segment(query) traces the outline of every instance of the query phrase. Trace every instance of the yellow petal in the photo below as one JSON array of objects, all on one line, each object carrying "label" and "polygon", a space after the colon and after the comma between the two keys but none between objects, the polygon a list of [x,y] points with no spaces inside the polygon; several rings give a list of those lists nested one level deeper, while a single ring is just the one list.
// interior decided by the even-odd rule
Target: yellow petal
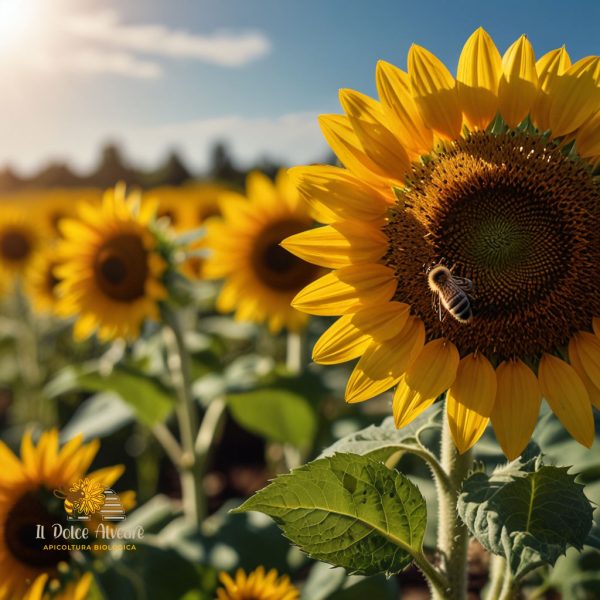
[{"label": "yellow petal", "polygon": [[600,103],[600,57],[591,56],[580,60],[571,66],[559,80],[552,96],[549,115],[550,121],[550,127],[554,136],[561,136],[574,131],[578,128],[597,111]]},{"label": "yellow petal", "polygon": [[388,240],[382,231],[375,227],[370,227],[366,224],[355,222],[344,222],[333,225],[315,228],[286,238],[280,243],[286,250],[308,262],[334,269],[361,263],[377,263],[387,250]]},{"label": "yellow petal", "polygon": [[598,111],[589,119],[583,124],[576,134],[576,146],[578,154],[582,157],[587,158],[598,158],[600,155],[600,111]]},{"label": "yellow petal", "polygon": [[459,362],[459,355],[455,345],[443,338],[439,338],[430,342],[424,346],[398,384],[393,401],[393,411],[396,427],[400,428],[405,426],[435,401],[435,399],[453,383]]},{"label": "yellow petal", "polygon": [[600,318],[596,317],[594,317],[592,321],[592,325],[595,335],[600,336]]},{"label": "yellow petal", "polygon": [[350,377],[346,389],[345,398],[347,402],[352,403],[364,401],[384,392],[389,389],[397,382],[423,345],[425,337],[424,325],[420,319],[410,316],[400,334],[382,343],[373,342],[357,364]]},{"label": "yellow petal", "polygon": [[576,353],[585,372],[595,386],[600,388],[600,340],[596,335],[585,332],[580,332],[571,338],[569,345],[569,351],[573,350]]},{"label": "yellow petal", "polygon": [[425,125],[411,92],[408,74],[389,63],[380,60],[377,64],[376,79],[378,91],[384,111],[392,126],[392,130],[400,140],[403,145],[414,158],[429,153],[433,146],[433,134],[430,128]]},{"label": "yellow petal", "polygon": [[502,60],[500,54],[491,38],[484,29],[480,27],[468,39],[460,55],[457,72],[457,85],[459,101],[466,121],[469,127],[476,130],[484,130],[494,118],[498,110],[498,87],[502,71]]},{"label": "yellow petal", "polygon": [[571,339],[568,348],[569,362],[580,378],[586,389],[591,402],[595,407],[600,409],[600,388],[595,385],[587,374],[580,357],[578,346],[574,339]]},{"label": "yellow petal", "polygon": [[499,85],[499,109],[501,115],[510,128],[514,128],[528,115],[537,97],[538,85],[538,79],[533,48],[527,38],[523,35],[509,47],[502,59],[503,73]]},{"label": "yellow petal", "polygon": [[594,423],[592,409],[588,394],[583,383],[573,367],[557,357],[545,353],[540,362],[538,373],[538,378],[542,394],[555,414],[573,438],[586,447],[591,447],[594,440]]},{"label": "yellow petal", "polygon": [[495,403],[497,385],[495,372],[492,364],[480,353],[468,355],[461,360],[457,371],[455,381],[448,391],[447,402],[447,410],[450,430],[458,449],[461,454],[467,451],[479,440],[487,425]]},{"label": "yellow petal", "polygon": [[343,115],[320,115],[319,122],[322,132],[329,145],[342,164],[356,176],[377,187],[389,187],[388,177],[365,152],[360,141],[355,133],[347,116]]},{"label": "yellow petal", "polygon": [[408,70],[410,78],[411,90],[425,123],[442,137],[452,140],[460,137],[462,122],[462,116],[456,90],[456,82],[446,67],[439,59],[426,49],[414,44],[409,51],[408,60]]},{"label": "yellow petal", "polygon": [[391,269],[382,265],[372,265],[356,265],[337,270],[322,277],[313,282],[300,291],[292,301],[292,306],[298,310],[311,314],[326,316],[337,316],[356,311],[367,306],[384,303],[390,300],[396,290],[397,282]]},{"label": "yellow petal", "polygon": [[496,400],[491,415],[491,420],[496,437],[508,459],[513,460],[520,456],[530,439],[538,419],[541,400],[541,394],[536,375],[519,359],[506,361],[500,364],[496,370],[497,386]]},{"label": "yellow petal", "polygon": [[271,205],[277,203],[278,199],[278,195],[272,181],[264,174],[258,171],[253,171],[246,177],[246,192],[249,199],[253,202],[259,202]]},{"label": "yellow petal", "polygon": [[560,48],[549,52],[539,59],[536,64],[536,69],[538,76],[538,94],[531,112],[534,124],[542,131],[547,131],[550,127],[550,104],[558,82],[562,76],[571,65],[570,57],[564,48]]},{"label": "yellow petal", "polygon": [[340,220],[372,221],[381,219],[390,205],[381,194],[345,169],[331,166],[308,166],[291,168],[288,172],[319,221],[326,223],[331,223]]},{"label": "yellow petal", "polygon": [[391,302],[381,306],[376,306],[362,310],[357,313],[342,316],[319,338],[314,347],[312,356],[314,361],[323,364],[335,364],[356,358],[364,353],[373,341],[382,342],[399,334],[404,326],[408,317],[409,309],[408,305],[396,302]]},{"label": "yellow petal", "polygon": [[351,125],[368,157],[381,168],[383,172],[402,181],[405,173],[410,169],[410,163],[407,152],[394,135],[390,132],[385,123],[386,117],[380,104],[372,98],[350,89],[342,89],[340,93],[340,102],[350,121]]}]

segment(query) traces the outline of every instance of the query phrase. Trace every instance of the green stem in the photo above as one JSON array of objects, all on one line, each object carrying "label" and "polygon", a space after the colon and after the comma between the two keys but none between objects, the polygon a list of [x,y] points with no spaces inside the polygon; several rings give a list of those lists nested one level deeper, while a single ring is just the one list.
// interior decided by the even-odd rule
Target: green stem
[{"label": "green stem", "polygon": [[211,401],[206,410],[195,441],[195,452],[197,463],[197,470],[201,478],[205,473],[216,438],[220,436],[226,419],[226,409],[227,405],[224,398],[216,398]]},{"label": "green stem", "polygon": [[506,566],[504,580],[504,584],[500,594],[497,600],[513,600],[516,595],[516,583],[514,579],[510,570],[510,568],[507,563]]},{"label": "green stem", "polygon": [[493,555],[491,563],[491,571],[490,584],[485,597],[485,600],[497,600],[502,590],[506,571],[506,562],[504,558],[497,555]]},{"label": "green stem", "polygon": [[468,531],[458,515],[457,510],[458,491],[472,464],[472,456],[470,451],[460,455],[453,441],[449,427],[447,415],[444,414],[441,447],[441,464],[448,477],[450,486],[444,487],[438,483],[438,501],[439,509],[438,532],[438,548],[446,562],[446,571],[448,575],[449,589],[445,595],[433,594],[434,600],[465,600],[467,596],[467,553],[469,538]]},{"label": "green stem", "polygon": [[164,331],[169,352],[168,362],[174,384],[178,394],[178,403],[176,411],[180,431],[182,452],[178,466],[180,475],[184,515],[194,527],[199,528],[206,512],[206,502],[203,490],[201,473],[198,471],[195,450],[195,442],[198,431],[198,416],[195,403],[191,391],[191,376],[190,359],[185,343],[181,326],[177,315],[168,308],[163,311],[170,329]]},{"label": "green stem", "polygon": [[304,333],[292,332],[288,332],[287,337],[286,360],[287,369],[293,374],[297,375],[303,372],[305,364],[305,337]]}]

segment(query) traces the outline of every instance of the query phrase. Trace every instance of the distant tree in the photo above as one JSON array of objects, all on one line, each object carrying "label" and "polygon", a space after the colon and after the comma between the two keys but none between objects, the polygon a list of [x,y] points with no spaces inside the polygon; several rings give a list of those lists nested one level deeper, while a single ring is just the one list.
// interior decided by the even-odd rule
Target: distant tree
[{"label": "distant tree", "polygon": [[24,180],[14,171],[10,165],[8,165],[1,169],[0,170],[0,190],[5,191],[11,191],[19,188],[23,186]]},{"label": "distant tree", "polygon": [[138,178],[144,187],[171,186],[178,186],[193,178],[193,176],[179,155],[176,151],[171,151],[166,160],[157,170],[141,174],[140,173]]},{"label": "distant tree", "polygon": [[88,178],[88,184],[103,188],[114,186],[117,182],[122,181],[129,184],[138,184],[138,178],[134,170],[126,163],[118,146],[114,144],[110,143],[102,147],[100,160],[97,168],[91,174]]},{"label": "distant tree", "polygon": [[228,147],[224,142],[219,141],[215,143],[210,152],[208,175],[210,179],[232,183],[242,186],[245,178],[245,173],[237,168],[232,158]]},{"label": "distant tree", "polygon": [[71,187],[81,185],[81,178],[73,172],[67,164],[62,162],[51,162],[31,178],[28,182],[31,186],[44,188],[59,187]]}]

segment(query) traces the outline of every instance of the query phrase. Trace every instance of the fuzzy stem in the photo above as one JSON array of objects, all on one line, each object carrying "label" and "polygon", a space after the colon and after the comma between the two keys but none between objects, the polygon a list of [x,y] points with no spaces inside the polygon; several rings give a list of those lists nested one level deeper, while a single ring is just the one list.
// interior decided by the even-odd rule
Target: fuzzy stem
[{"label": "fuzzy stem", "polygon": [[203,491],[201,474],[198,469],[195,451],[195,442],[198,431],[198,416],[194,400],[191,391],[191,380],[190,359],[186,347],[180,323],[176,314],[167,308],[165,314],[169,329],[165,330],[166,343],[169,350],[168,362],[172,378],[178,394],[178,403],[176,410],[181,439],[182,452],[179,469],[182,491],[183,508],[186,519],[198,529],[206,513],[206,502]]},{"label": "fuzzy stem", "polygon": [[450,487],[444,487],[438,484],[439,519],[438,524],[438,548],[446,563],[446,568],[449,584],[449,591],[444,595],[440,595],[437,591],[433,590],[433,599],[438,600],[465,600],[467,596],[467,553],[469,538],[468,531],[458,515],[457,510],[458,491],[472,464],[472,456],[470,451],[460,455],[454,443],[448,424],[447,415],[444,414],[441,447],[441,464],[448,477],[450,483]]},{"label": "fuzzy stem", "polygon": [[495,554],[492,558],[490,584],[485,597],[486,600],[496,600],[498,599],[503,587],[506,571],[506,562],[504,558]]}]

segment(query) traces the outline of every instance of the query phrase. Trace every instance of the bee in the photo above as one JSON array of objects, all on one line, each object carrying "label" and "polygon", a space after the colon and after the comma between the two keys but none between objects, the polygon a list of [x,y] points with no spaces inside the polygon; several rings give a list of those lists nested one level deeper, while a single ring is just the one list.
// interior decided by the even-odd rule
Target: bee
[{"label": "bee", "polygon": [[61,489],[54,490],[54,496],[58,498],[63,501],[64,510],[69,517],[73,517],[73,513],[75,512],[74,505],[76,503],[83,497],[83,493],[81,490],[75,491],[69,490]]},{"label": "bee", "polygon": [[427,272],[428,282],[430,288],[434,295],[434,301],[437,301],[437,306],[439,313],[440,320],[443,320],[441,311],[442,307],[455,319],[461,323],[467,323],[471,321],[473,316],[472,310],[468,294],[473,288],[473,284],[471,280],[453,275],[450,269],[443,265],[438,264],[428,268]]}]

